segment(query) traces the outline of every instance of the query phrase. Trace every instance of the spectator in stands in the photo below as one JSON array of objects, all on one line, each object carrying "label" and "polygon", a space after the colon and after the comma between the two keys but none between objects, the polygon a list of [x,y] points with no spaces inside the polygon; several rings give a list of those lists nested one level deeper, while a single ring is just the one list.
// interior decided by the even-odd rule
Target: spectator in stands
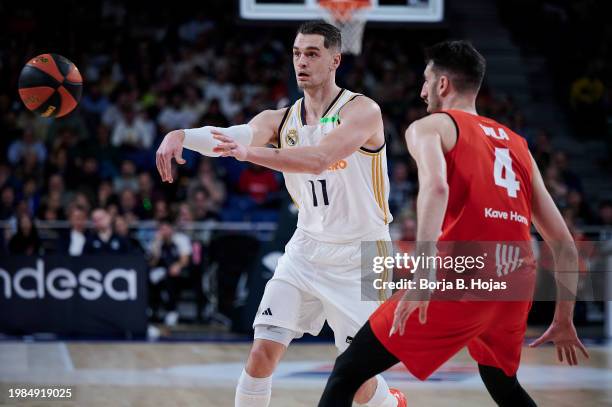
[{"label": "spectator in stands", "polygon": [[39,189],[36,180],[31,178],[25,180],[23,187],[21,200],[27,204],[28,211],[31,215],[35,215],[39,209],[40,199]]},{"label": "spectator in stands", "polygon": [[141,172],[138,176],[138,191],[139,189],[138,201],[135,212],[140,220],[147,220],[153,218],[153,202],[157,199],[162,197],[154,189],[154,184],[151,175],[147,172]]},{"label": "spectator in stands", "polygon": [[394,164],[392,171],[391,183],[392,187],[389,192],[389,208],[392,214],[399,214],[403,207],[408,206],[414,191],[414,186],[410,179],[409,165],[405,162],[399,161]]},{"label": "spectator in stands", "polygon": [[53,174],[48,177],[46,185],[47,185],[47,194],[56,193],[59,195],[62,207],[66,207],[72,200],[74,194],[71,192],[66,190],[65,184],[63,178],[58,174]]},{"label": "spectator in stands", "polygon": [[589,224],[593,224],[594,216],[588,204],[586,203],[582,194],[580,191],[574,189],[570,189],[567,195],[567,209],[572,211],[574,221],[580,225]]},{"label": "spectator in stands", "polygon": [[87,239],[87,213],[83,207],[76,205],[71,205],[69,210],[68,217],[70,228],[68,231],[60,236],[60,252],[72,256],[79,256],[83,254],[84,249]]},{"label": "spectator in stands", "polygon": [[161,110],[158,118],[158,122],[161,128],[161,132],[164,134],[174,129],[181,129],[194,127],[198,117],[193,114],[193,112],[185,108],[183,104],[184,95],[181,89],[175,89],[170,96],[170,104],[166,106]]},{"label": "spectator in stands", "polygon": [[16,179],[12,173],[11,168],[8,164],[4,162],[0,162],[0,190],[6,186],[10,186],[14,188],[18,186],[20,183],[18,179]]},{"label": "spectator in stands", "polygon": [[568,190],[568,188],[561,178],[558,168],[554,165],[549,165],[546,169],[544,175],[544,180],[545,184],[553,199],[558,206],[562,207],[566,205],[566,201]]},{"label": "spectator in stands", "polygon": [[168,217],[169,215],[169,211],[168,204],[165,200],[161,199],[154,202],[154,214],[153,216],[154,220],[160,221]]},{"label": "spectator in stands", "polygon": [[115,178],[113,184],[114,192],[119,193],[126,189],[130,189],[134,191],[138,191],[138,180],[136,174],[136,167],[132,161],[128,160],[124,160],[121,165],[121,175]]},{"label": "spectator in stands", "polygon": [[558,170],[561,178],[564,184],[568,186],[568,188],[573,189],[578,191],[582,191],[582,185],[578,176],[574,172],[569,169],[567,152],[563,151],[555,151],[552,156],[552,163]]},{"label": "spectator in stands", "polygon": [[226,198],[226,190],[225,185],[216,175],[212,160],[205,157],[200,162],[196,176],[191,181],[188,188],[188,192],[189,196],[193,196],[196,190],[203,188],[208,195],[210,209],[216,212],[220,210],[224,203]]},{"label": "spectator in stands", "polygon": [[23,130],[22,138],[15,141],[9,146],[8,155],[8,160],[12,165],[16,165],[30,152],[36,155],[37,162],[41,163],[45,162],[47,153],[45,145],[40,141],[34,139],[33,130],[29,127]]},{"label": "spectator in stands", "polygon": [[550,140],[550,134],[544,129],[539,129],[536,133],[532,144],[530,144],[530,148],[532,152],[532,154],[540,169],[542,171],[547,168],[550,163],[553,150]]},{"label": "spectator in stands", "polygon": [[0,220],[7,220],[13,217],[15,213],[16,198],[15,197],[15,191],[13,187],[7,184],[2,190],[0,196]]},{"label": "spectator in stands", "polygon": [[47,173],[54,173],[59,175],[64,181],[68,187],[73,187],[71,182],[74,177],[75,173],[75,167],[72,160],[68,155],[67,148],[60,147],[52,151],[49,160],[47,164]]},{"label": "spectator in stands", "polygon": [[86,156],[81,159],[82,163],[79,169],[73,178],[74,178],[74,190],[85,192],[89,195],[94,195],[98,189],[101,179],[99,175],[99,167],[97,159],[91,156]]},{"label": "spectator in stands", "polygon": [[102,114],[106,111],[110,104],[110,102],[106,95],[102,94],[99,83],[95,81],[88,81],[87,87],[87,91],[81,100],[80,105],[85,117],[85,119],[90,130],[96,129],[100,124]]},{"label": "spectator in stands", "polygon": [[201,91],[194,85],[190,85],[185,88],[185,100],[183,108],[188,114],[193,126],[198,128],[202,124],[198,124],[198,120],[206,111],[208,106],[206,102],[202,97]]},{"label": "spectator in stands", "polygon": [[[397,252],[401,254],[415,255],[416,241],[416,222],[414,212],[408,211],[399,219],[400,223],[400,233],[399,238],[394,242]],[[411,278],[410,270],[403,269],[394,271],[394,278]]]},{"label": "spectator in stands", "polygon": [[193,218],[197,221],[201,222],[211,220],[219,220],[218,214],[212,209],[208,194],[204,188],[200,188],[195,191],[191,200],[192,204],[192,210]]},{"label": "spectator in stands", "polygon": [[9,247],[9,253],[15,255],[24,255],[33,256],[40,255],[41,243],[35,224],[34,226],[32,219],[27,215],[23,214],[18,217],[17,231],[15,235],[13,235],[9,242],[8,249]]},{"label": "spectator in stands", "polygon": [[216,99],[212,99],[209,104],[208,109],[204,115],[199,118],[198,123],[206,123],[206,125],[220,127],[225,127],[229,126],[228,118],[225,117],[221,111],[219,101]]},{"label": "spectator in stands", "polygon": [[239,191],[244,194],[248,195],[256,204],[261,205],[269,204],[272,199],[277,198],[276,194],[279,190],[279,185],[275,175],[272,171],[264,167],[250,163],[249,167],[242,172],[239,179]]},{"label": "spectator in stands", "polygon": [[38,212],[38,218],[44,220],[50,221],[55,220],[62,220],[65,218],[64,209],[64,205],[62,205],[61,194],[59,191],[52,190],[49,194],[44,197]]},{"label": "spectator in stands", "polygon": [[106,178],[117,175],[117,167],[120,160],[120,151],[110,142],[110,132],[108,127],[101,123],[96,129],[96,137],[90,143],[86,151],[90,155],[95,158],[99,162],[100,178]]},{"label": "spectator in stands", "polygon": [[205,88],[205,99],[211,102],[211,106],[214,100],[218,101],[221,106],[229,102],[234,91],[235,87],[229,80],[229,68],[226,60],[219,60],[216,67],[216,73],[214,78]]},{"label": "spectator in stands", "polygon": [[112,220],[110,215],[105,209],[97,208],[92,213],[91,218],[94,231],[87,239],[83,252],[85,254],[126,254],[128,251],[128,243],[121,237],[115,234],[112,227]]},{"label": "spectator in stands", "polygon": [[138,205],[137,197],[135,192],[129,189],[124,189],[120,194],[120,214],[125,218],[128,223],[132,223],[137,221],[139,219],[137,213],[137,203]]},{"label": "spectator in stands", "polygon": [[128,253],[133,254],[145,254],[144,250],[140,242],[130,234],[130,229],[129,224],[125,217],[119,215],[114,217],[114,229],[116,234],[125,240],[128,244]]},{"label": "spectator in stands", "polygon": [[120,148],[123,152],[132,152],[135,150],[142,150],[151,148],[154,140],[155,134],[151,133],[150,129],[137,114],[133,107],[127,105],[123,111],[123,118],[117,122],[116,126],[113,128],[111,140],[113,146]]},{"label": "spectator in stands", "polygon": [[42,182],[43,178],[44,170],[44,166],[42,162],[38,161],[38,155],[33,151],[29,150],[25,152],[20,164],[16,169],[15,174],[21,181],[25,181],[27,179],[34,179],[38,182]]},{"label": "spectator in stands", "polygon": [[159,223],[158,229],[154,240],[149,248],[151,270],[150,275],[152,298],[152,307],[156,312],[158,305],[157,300],[161,297],[166,313],[164,320],[165,324],[169,326],[174,326],[178,321],[177,303],[179,294],[179,277],[182,273],[187,273],[191,252],[191,241],[186,235],[175,231],[171,221],[167,218]]},{"label": "spectator in stands", "polygon": [[597,224],[603,226],[609,227],[612,226],[612,200],[603,200],[599,205]]},{"label": "spectator in stands", "polygon": [[97,193],[96,202],[96,206],[103,208],[105,208],[112,204],[116,204],[118,200],[116,196],[113,191],[113,184],[109,181],[102,181],[99,186]]},{"label": "spectator in stands", "polygon": [[91,209],[91,203],[88,196],[85,193],[81,192],[76,192],[73,198],[72,203],[73,204],[78,205],[84,208],[84,209],[88,214]]},{"label": "spectator in stands", "polygon": [[585,74],[572,83],[570,93],[570,104],[572,108],[577,128],[583,132],[582,136],[591,138],[602,137],[604,130],[604,99],[606,87],[603,82],[599,77],[597,63],[592,63]]}]

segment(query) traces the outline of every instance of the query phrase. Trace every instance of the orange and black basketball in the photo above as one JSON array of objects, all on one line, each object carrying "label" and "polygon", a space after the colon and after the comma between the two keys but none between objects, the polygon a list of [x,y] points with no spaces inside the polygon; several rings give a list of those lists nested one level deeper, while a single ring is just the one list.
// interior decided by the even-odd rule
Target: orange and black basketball
[{"label": "orange and black basketball", "polygon": [[39,114],[44,117],[62,117],[74,110],[80,99],[82,91],[82,77],[77,67],[69,59],[57,54],[43,54],[33,58],[25,65],[20,74],[18,86],[21,99],[28,109]]}]

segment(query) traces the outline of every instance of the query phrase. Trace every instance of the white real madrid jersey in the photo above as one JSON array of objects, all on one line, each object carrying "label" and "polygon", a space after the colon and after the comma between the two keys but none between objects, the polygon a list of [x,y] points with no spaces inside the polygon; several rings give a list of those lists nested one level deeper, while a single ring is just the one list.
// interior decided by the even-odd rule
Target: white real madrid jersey
[{"label": "white real madrid jersey", "polygon": [[[388,205],[389,184],[385,144],[378,151],[371,151],[361,148],[349,156],[333,164],[325,171],[319,175],[283,172],[287,189],[299,210],[297,227],[313,238],[322,242],[343,243],[365,240],[376,240],[388,230],[388,225],[392,220]],[[315,146],[332,130],[340,124],[339,113],[343,106],[354,98],[361,95],[342,89],[324,114],[317,125],[306,125],[304,99],[302,98],[289,107],[279,127],[279,147],[289,149],[300,146]]]}]

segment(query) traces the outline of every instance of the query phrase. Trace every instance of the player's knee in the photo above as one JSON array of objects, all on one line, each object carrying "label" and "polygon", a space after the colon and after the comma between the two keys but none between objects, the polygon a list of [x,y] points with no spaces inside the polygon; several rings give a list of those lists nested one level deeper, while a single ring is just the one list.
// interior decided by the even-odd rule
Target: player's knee
[{"label": "player's knee", "polygon": [[354,401],[359,404],[364,404],[371,399],[376,390],[377,382],[376,378],[371,378],[360,385],[354,397]]},{"label": "player's knee", "polygon": [[520,385],[516,376],[507,376],[501,369],[489,366],[479,365],[479,373],[489,393],[496,403],[501,407],[535,407],[536,404]]},{"label": "player's knee", "polygon": [[272,374],[282,355],[283,350],[279,345],[266,342],[256,342],[251,349],[247,363],[246,370],[248,374],[254,377],[268,377]]}]

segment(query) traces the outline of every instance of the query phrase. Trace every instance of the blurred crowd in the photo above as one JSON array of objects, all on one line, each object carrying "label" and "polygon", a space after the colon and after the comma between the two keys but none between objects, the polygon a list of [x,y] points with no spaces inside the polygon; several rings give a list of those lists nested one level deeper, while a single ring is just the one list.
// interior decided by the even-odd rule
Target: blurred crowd
[{"label": "blurred crowd", "polygon": [[512,2],[497,0],[501,16],[519,43],[527,50],[545,56],[554,80],[554,85],[559,101],[565,108],[569,116],[575,135],[583,139],[593,139],[608,140],[608,145],[612,134],[612,87],[609,82],[612,75],[612,27],[608,22],[608,16],[612,11],[612,3],[606,0],[519,0]]},{"label": "blurred crowd", "polygon": [[[12,13],[4,13],[3,41],[8,45],[1,51],[0,112],[0,221],[8,221],[11,226],[5,230],[0,247],[12,253],[41,253],[44,249],[61,250],[44,246],[37,234],[36,221],[68,220],[72,228],[98,230],[97,213],[108,214],[109,233],[125,232],[118,244],[121,250],[139,250],[134,227],[140,221],[163,221],[171,216],[178,227],[194,221],[276,221],[283,190],[281,175],[264,168],[227,159],[209,159],[185,150],[187,164],[173,169],[176,182],[162,185],[155,170],[154,152],[168,130],[206,125],[224,126],[245,123],[261,110],[286,106],[299,96],[293,77],[290,49],[295,27],[251,27],[237,24],[225,1],[212,1],[194,14],[165,5],[144,14],[138,11],[143,5],[106,0],[83,4],[70,2],[72,23],[44,36],[48,15],[58,15],[52,8],[32,11],[30,6],[15,6]],[[417,190],[415,166],[407,154],[402,135],[410,123],[426,114],[420,96],[423,45],[449,36],[443,28],[414,34],[414,41],[389,41],[390,32],[381,30],[374,35],[366,35],[362,56],[345,58],[338,74],[339,85],[369,95],[381,105],[388,143],[391,185],[390,207],[397,220],[396,230],[401,231],[414,220],[414,201]],[[480,112],[509,126],[527,139],[550,190],[570,225],[612,225],[612,203],[586,196],[578,174],[574,173],[567,152],[555,150],[549,132],[528,123],[512,97],[485,86],[477,104]],[[62,54],[77,63],[85,80],[82,101],[75,112],[60,120],[42,119],[24,109],[16,94],[16,82],[23,63],[36,54],[51,51]],[[85,252],[92,250],[95,242],[83,237],[63,250],[73,251],[82,244]],[[93,18],[98,18],[94,32],[90,26]]]}]

